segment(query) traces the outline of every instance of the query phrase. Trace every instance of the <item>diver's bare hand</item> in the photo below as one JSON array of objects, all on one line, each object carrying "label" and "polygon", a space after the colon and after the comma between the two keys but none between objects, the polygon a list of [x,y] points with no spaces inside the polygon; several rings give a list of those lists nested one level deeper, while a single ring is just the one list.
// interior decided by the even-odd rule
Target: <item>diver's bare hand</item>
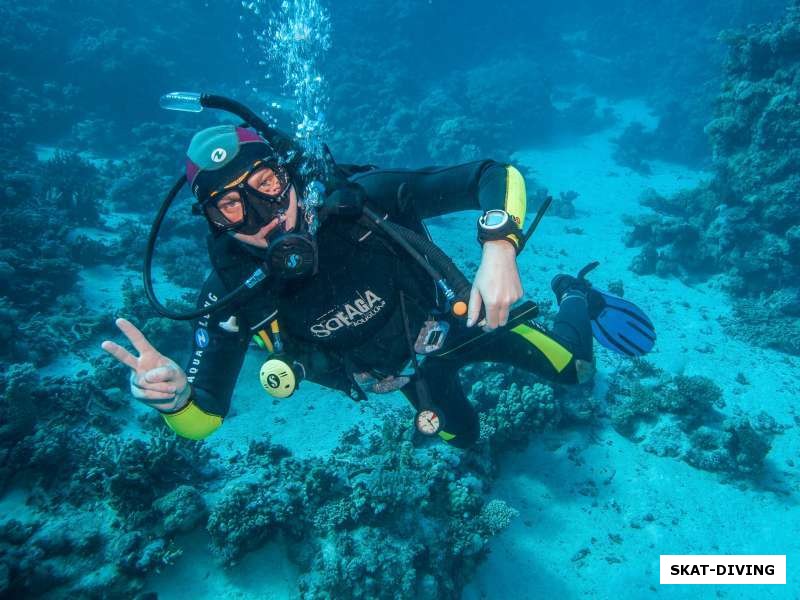
[{"label": "diver's bare hand", "polygon": [[121,346],[112,341],[103,341],[101,348],[132,369],[130,380],[132,394],[140,401],[163,412],[173,412],[187,405],[191,393],[191,389],[184,371],[173,361],[156,350],[137,327],[125,319],[119,318],[115,323],[139,353],[138,358]]},{"label": "diver's bare hand", "polygon": [[507,323],[511,306],[523,296],[523,290],[516,262],[516,250],[510,242],[502,240],[484,242],[482,260],[475,277],[470,296],[467,326],[473,326],[478,319],[482,305],[485,305],[485,318],[483,327],[484,331],[491,331]]}]

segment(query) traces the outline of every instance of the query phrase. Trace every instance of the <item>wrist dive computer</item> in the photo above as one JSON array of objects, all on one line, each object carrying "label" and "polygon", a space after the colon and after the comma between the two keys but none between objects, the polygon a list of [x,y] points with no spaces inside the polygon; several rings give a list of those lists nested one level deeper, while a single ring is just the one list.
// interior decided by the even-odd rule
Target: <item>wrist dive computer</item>
[{"label": "wrist dive computer", "polygon": [[505,240],[512,244],[515,248],[517,255],[521,252],[523,244],[523,236],[520,226],[515,217],[504,210],[500,209],[493,209],[486,212],[479,217],[477,226],[478,232],[478,241],[482,244],[488,241]]}]

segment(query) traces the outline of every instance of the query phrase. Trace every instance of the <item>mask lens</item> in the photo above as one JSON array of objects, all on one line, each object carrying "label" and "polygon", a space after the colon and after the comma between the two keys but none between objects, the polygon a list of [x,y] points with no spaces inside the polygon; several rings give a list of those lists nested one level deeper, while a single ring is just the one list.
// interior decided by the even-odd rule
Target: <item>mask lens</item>
[{"label": "mask lens", "polygon": [[221,198],[215,202],[211,201],[206,206],[207,217],[216,225],[223,228],[229,228],[234,227],[244,222],[245,216],[244,204],[240,193],[236,191],[229,191]]},{"label": "mask lens", "polygon": [[254,171],[248,180],[248,185],[256,191],[263,195],[277,199],[281,199],[288,187],[288,177],[285,169],[279,167],[273,168],[269,166],[263,166]]}]

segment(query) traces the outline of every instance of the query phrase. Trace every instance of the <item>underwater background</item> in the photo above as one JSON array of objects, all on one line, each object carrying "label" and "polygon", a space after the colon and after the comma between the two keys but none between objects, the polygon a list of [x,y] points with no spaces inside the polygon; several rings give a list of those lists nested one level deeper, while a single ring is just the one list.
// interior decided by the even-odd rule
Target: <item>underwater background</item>
[{"label": "underwater background", "polygon": [[[771,0],[494,2],[273,0],[249,2],[46,0],[35,3],[0,2],[0,196],[0,598],[696,598],[797,598],[800,480],[800,2]],[[462,382],[481,414],[481,442],[468,451],[415,440],[409,405],[398,392],[359,403],[308,382],[293,397],[273,403],[257,382],[263,353],[249,351],[225,425],[204,443],[177,438],[156,414],[129,395],[127,370],[99,350],[102,339],[119,339],[113,318],[123,315],[141,328],[163,353],[185,363],[192,336],[192,324],[159,319],[144,298],[140,274],[149,227],[165,193],[180,174],[191,133],[227,117],[221,113],[184,114],[160,110],[158,97],[174,90],[213,92],[237,98],[311,146],[326,142],[340,162],[409,167],[491,158],[515,163],[526,176],[530,208],[550,193],[556,200],[518,262],[527,296],[552,317],[551,276],[600,260],[594,283],[636,300],[650,315],[660,333],[655,351],[639,361],[624,360],[598,347],[598,374],[593,383],[567,389],[500,365],[480,364],[463,369]],[[787,554],[787,586],[659,586],[660,554]],[[166,222],[156,255],[159,296],[192,303],[208,269],[204,226],[184,196]],[[474,211],[431,219],[432,236],[469,275],[478,267]]]}]

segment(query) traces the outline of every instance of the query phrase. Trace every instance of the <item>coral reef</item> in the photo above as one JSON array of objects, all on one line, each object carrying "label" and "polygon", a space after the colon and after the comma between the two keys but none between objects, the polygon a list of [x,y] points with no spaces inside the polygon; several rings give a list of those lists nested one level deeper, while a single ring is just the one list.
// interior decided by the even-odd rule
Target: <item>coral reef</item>
[{"label": "coral reef", "polygon": [[662,108],[657,126],[652,131],[646,129],[645,125],[637,121],[628,125],[621,135],[614,140],[616,145],[614,158],[619,165],[628,167],[642,175],[651,175],[650,161],[657,160],[686,164],[696,167],[705,167],[710,160],[710,145],[704,133],[706,106],[695,98],[694,103],[702,106],[687,106],[686,99],[681,103],[673,101]]},{"label": "coral reef", "polygon": [[758,299],[739,299],[733,306],[733,317],[721,320],[726,333],[744,340],[753,345],[774,349],[800,356],[800,295],[795,289],[783,289]]},{"label": "coral reef", "polygon": [[[417,445],[407,411],[388,414],[379,431],[365,436],[356,428],[345,434],[331,457],[299,460],[266,439],[225,462],[225,477],[220,481],[222,463],[203,445],[176,437],[160,423],[142,439],[121,436],[118,413],[129,413],[126,394],[114,388],[104,390],[91,381],[40,378],[34,365],[14,365],[0,381],[4,402],[0,432],[3,487],[27,483],[32,520],[0,522],[0,546],[6,577],[2,593],[29,595],[57,591],[82,595],[105,593],[132,595],[142,590],[146,575],[170,565],[183,551],[175,536],[207,526],[213,549],[227,565],[279,535],[290,542],[292,555],[303,570],[299,588],[305,597],[331,597],[346,591],[353,598],[416,596],[455,598],[486,554],[488,541],[505,528],[516,513],[503,502],[486,498],[493,461],[484,450],[466,454],[438,443]],[[529,433],[559,422],[551,388],[533,385],[503,391],[500,384],[493,392],[476,390],[476,395],[492,406],[492,430],[481,443],[500,448],[512,441],[520,445]],[[65,504],[72,507],[63,517],[44,519]],[[209,490],[221,487],[212,503],[207,500]]]},{"label": "coral reef", "polygon": [[505,373],[495,371],[488,373],[472,387],[471,399],[480,407],[481,429],[481,439],[490,440],[494,449],[504,448],[514,443],[527,442],[531,433],[557,427],[561,419],[560,404],[555,400],[552,387],[539,383],[529,385],[519,384]]},{"label": "coral reef", "polygon": [[247,454],[234,461],[241,466],[243,481],[230,484],[210,513],[208,528],[215,551],[225,563],[231,563],[247,552],[280,535],[292,543],[291,551],[305,572],[299,580],[302,597],[317,598],[345,595],[354,598],[388,598],[417,596],[455,598],[486,552],[487,541],[505,528],[516,513],[500,500],[485,501],[486,484],[481,479],[481,461],[443,446],[413,447],[407,413],[389,414],[381,431],[362,438],[357,428],[345,434],[340,445],[330,458],[298,460],[289,456],[286,450],[266,440],[251,444]]},{"label": "coral reef", "polygon": [[11,365],[0,380],[0,430],[0,439],[5,447],[10,442],[16,442],[33,432],[36,416],[35,406],[28,400],[29,390],[35,387],[38,382],[38,375],[33,365],[29,363]]},{"label": "coral reef", "polygon": [[0,596],[27,597],[52,593],[82,597],[114,596],[129,597],[142,589],[145,576],[174,562],[181,552],[172,537],[203,522],[204,501],[195,487],[219,477],[213,456],[203,445],[177,438],[161,426],[158,432],[147,434],[140,439],[121,436],[121,412],[125,414],[129,398],[105,393],[89,379],[41,378],[33,364],[16,364],[0,377],[2,404],[0,428],[0,491],[24,490],[28,498],[25,520],[6,519],[0,523],[0,571],[6,574],[0,581]]},{"label": "coral reef", "polygon": [[[635,381],[626,389],[621,389],[621,383],[611,385],[613,402],[610,403],[610,414],[613,426],[622,434],[631,435],[635,432],[636,426],[640,420],[656,419],[663,414],[667,413],[678,416],[684,428],[692,428],[708,416],[708,412],[725,407],[720,388],[707,378],[678,375],[658,382],[654,385]],[[622,396],[625,400],[619,401]]]},{"label": "coral reef", "polygon": [[692,433],[690,440],[691,447],[684,458],[688,463],[705,470],[714,471],[722,471],[743,474],[756,473],[762,466],[765,458],[771,448],[770,442],[752,426],[747,419],[739,421],[726,421],[721,429],[714,429],[706,427],[700,427]]},{"label": "coral reef", "polygon": [[581,195],[572,189],[565,192],[559,192],[558,198],[555,198],[550,209],[548,211],[551,216],[559,217],[565,219],[573,219],[576,215],[576,210],[574,206],[574,201]]},{"label": "coral reef", "polygon": [[735,477],[754,476],[760,473],[772,445],[772,438],[785,430],[763,411],[753,416],[738,414],[728,418],[719,410],[725,407],[722,391],[714,382],[702,376],[668,375],[661,371],[649,369],[649,377],[642,377],[641,364],[619,371],[618,377],[609,389],[607,401],[611,423],[618,432],[642,444],[646,451],[659,456],[678,458],[699,469],[721,472]]},{"label": "coral reef", "polygon": [[4,597],[38,597],[48,595],[60,597],[133,597],[144,588],[143,579],[147,573],[153,573],[174,563],[180,552],[174,545],[162,538],[149,540],[140,532],[123,533],[115,530],[109,514],[101,509],[94,511],[25,522],[14,519],[7,520],[0,528],[0,563],[4,577],[0,578],[0,593]]},{"label": "coral reef", "polygon": [[[796,345],[775,343],[778,332],[795,320],[800,290],[794,282],[800,280],[800,237],[797,222],[797,207],[800,202],[800,107],[796,84],[800,75],[800,50],[796,41],[800,33],[800,6],[793,4],[782,21],[741,32],[726,32],[722,38],[730,47],[725,79],[717,103],[717,116],[706,128],[714,153],[714,179],[689,192],[682,192],[669,199],[650,193],[642,201],[657,213],[628,221],[632,228],[627,238],[628,245],[644,247],[631,268],[640,273],[674,274],[688,278],[722,274],[723,285],[748,305],[739,311],[743,327],[731,329],[743,333],[750,340],[796,353]],[[776,292],[781,294],[782,306],[775,311],[766,308]],[[762,334],[752,333],[762,323]]]},{"label": "coral reef", "polygon": [[73,224],[93,226],[99,224],[98,200],[102,195],[100,172],[96,166],[76,153],[69,153],[57,151],[53,157],[42,166],[42,174],[37,178],[41,185],[40,193],[45,203],[54,205],[56,209],[64,212],[66,218]]},{"label": "coral reef", "polygon": [[613,157],[617,164],[627,167],[642,175],[651,175],[651,170],[650,165],[646,162],[644,157],[654,155],[653,151],[650,147],[648,135],[643,124],[639,122],[634,122],[629,125],[620,136],[614,140],[616,147]]}]

